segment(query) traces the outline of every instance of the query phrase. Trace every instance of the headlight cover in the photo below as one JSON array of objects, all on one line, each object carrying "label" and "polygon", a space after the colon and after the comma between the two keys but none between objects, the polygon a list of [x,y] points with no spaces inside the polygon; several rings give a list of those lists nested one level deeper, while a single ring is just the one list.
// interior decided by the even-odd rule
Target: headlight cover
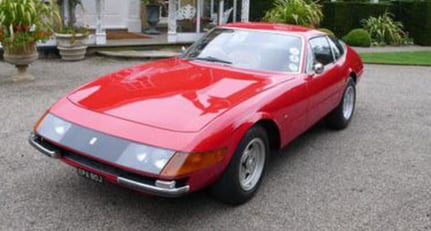
[{"label": "headlight cover", "polygon": [[128,168],[159,175],[166,165],[175,153],[175,151],[159,148],[133,142],[105,134],[76,125],[66,121],[52,114],[47,114],[35,128],[36,132],[40,135],[45,138],[82,153],[101,160],[123,166]]}]

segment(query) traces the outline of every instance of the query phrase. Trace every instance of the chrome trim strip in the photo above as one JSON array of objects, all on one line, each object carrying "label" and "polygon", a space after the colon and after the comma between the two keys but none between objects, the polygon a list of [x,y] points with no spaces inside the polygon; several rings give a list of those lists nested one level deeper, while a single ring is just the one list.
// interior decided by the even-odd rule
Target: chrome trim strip
[{"label": "chrome trim strip", "polygon": [[36,135],[32,132],[31,131],[29,138],[29,143],[36,149],[49,157],[56,159],[58,159],[62,156],[61,155],[58,151],[54,150],[51,150],[43,146],[39,143],[37,141],[37,135]]},{"label": "chrome trim strip", "polygon": [[118,184],[141,192],[147,193],[158,196],[167,197],[179,197],[189,192],[190,188],[189,185],[178,188],[168,189],[142,183],[125,178],[121,177],[118,177],[117,180]]}]

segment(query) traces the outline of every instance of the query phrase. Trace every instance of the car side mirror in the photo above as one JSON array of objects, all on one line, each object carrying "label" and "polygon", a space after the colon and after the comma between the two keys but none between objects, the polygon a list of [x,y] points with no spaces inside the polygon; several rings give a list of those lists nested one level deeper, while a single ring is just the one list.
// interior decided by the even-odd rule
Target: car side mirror
[{"label": "car side mirror", "polygon": [[315,74],[319,74],[323,73],[324,69],[324,67],[322,63],[315,63],[313,66],[313,72],[314,70]]}]

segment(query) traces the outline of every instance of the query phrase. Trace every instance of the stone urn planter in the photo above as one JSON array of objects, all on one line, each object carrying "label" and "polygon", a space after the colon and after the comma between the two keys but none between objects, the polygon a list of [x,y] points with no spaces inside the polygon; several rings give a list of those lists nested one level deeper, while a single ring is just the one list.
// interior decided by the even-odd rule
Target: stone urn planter
[{"label": "stone urn planter", "polygon": [[16,66],[18,72],[12,77],[12,81],[16,82],[34,80],[34,76],[27,72],[28,66],[36,60],[37,60],[39,56],[37,50],[36,45],[33,43],[17,48],[12,48],[5,46],[4,49],[4,53],[3,57],[6,62]]},{"label": "stone urn planter", "polygon": [[160,19],[160,5],[148,5],[146,6],[147,14],[147,23],[149,24],[149,28],[144,31],[144,33],[149,34],[156,35],[160,34],[160,32],[157,28],[157,24],[159,23]]},{"label": "stone urn planter", "polygon": [[60,53],[62,60],[70,61],[74,61],[83,60],[85,57],[87,51],[88,43],[88,36],[89,35],[80,33],[74,34],[68,34],[56,33],[57,47]]}]

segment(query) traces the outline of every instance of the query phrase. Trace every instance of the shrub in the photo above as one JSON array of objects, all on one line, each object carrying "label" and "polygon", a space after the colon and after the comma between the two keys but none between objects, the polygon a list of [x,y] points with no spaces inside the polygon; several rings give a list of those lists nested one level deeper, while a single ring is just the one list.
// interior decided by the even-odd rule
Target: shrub
[{"label": "shrub", "polygon": [[327,34],[332,37],[336,37],[334,33],[330,30],[326,28],[319,28],[318,30]]},{"label": "shrub", "polygon": [[308,2],[304,0],[275,0],[275,7],[267,11],[263,19],[264,21],[280,23],[285,23],[305,26],[310,27],[317,27],[320,23],[323,17],[321,6],[315,2]]},{"label": "shrub", "polygon": [[377,17],[372,16],[365,20],[361,21],[365,30],[367,30],[371,37],[373,44],[382,45],[387,45],[385,44],[394,45],[399,45],[403,44],[405,40],[406,34],[403,30],[404,26],[401,22],[396,21],[392,20],[393,14],[386,12],[384,14]]},{"label": "shrub", "polygon": [[354,29],[347,34],[347,35],[342,38],[348,45],[362,47],[370,47],[371,45],[371,38],[369,34],[366,30],[362,29]]}]

